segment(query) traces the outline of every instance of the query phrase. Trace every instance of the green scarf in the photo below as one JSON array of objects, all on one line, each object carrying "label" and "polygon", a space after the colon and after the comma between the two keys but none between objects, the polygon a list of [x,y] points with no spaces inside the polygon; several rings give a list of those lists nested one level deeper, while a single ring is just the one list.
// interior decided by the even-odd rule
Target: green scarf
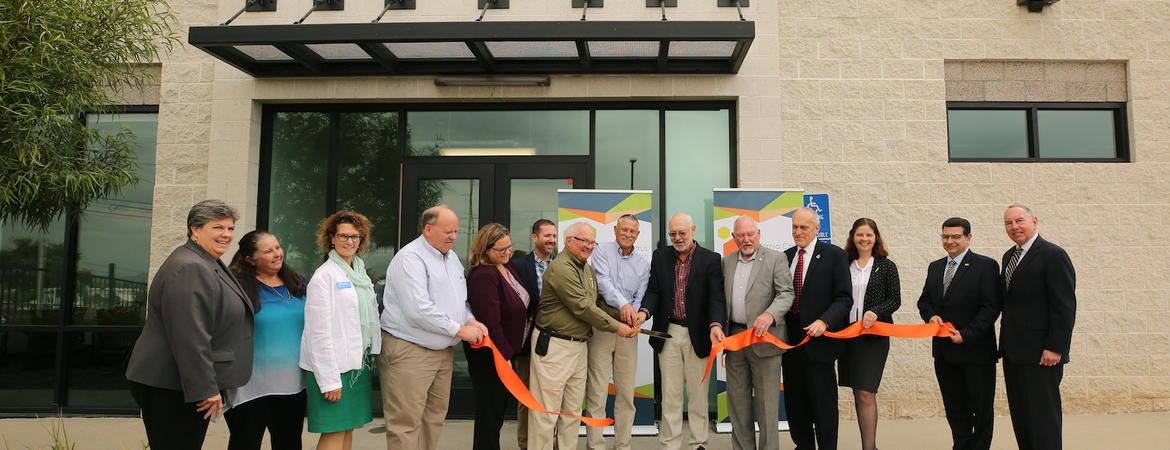
[{"label": "green scarf", "polygon": [[357,294],[363,346],[367,351],[371,348],[374,336],[370,327],[371,318],[376,314],[375,300],[371,292],[373,284],[365,269],[364,261],[357,255],[352,256],[353,265],[352,267],[333,250],[329,251],[329,260],[334,263],[343,270],[354,287]]}]

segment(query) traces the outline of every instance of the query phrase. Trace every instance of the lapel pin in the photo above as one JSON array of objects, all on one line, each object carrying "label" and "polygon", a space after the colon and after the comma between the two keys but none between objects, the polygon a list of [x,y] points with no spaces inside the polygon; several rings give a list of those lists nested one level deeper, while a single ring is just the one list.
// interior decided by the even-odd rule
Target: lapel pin
[{"label": "lapel pin", "polygon": [[818,254],[814,256],[814,259],[820,259],[822,255]]},{"label": "lapel pin", "polygon": [[969,267],[969,263],[964,263],[963,266],[965,267]]}]

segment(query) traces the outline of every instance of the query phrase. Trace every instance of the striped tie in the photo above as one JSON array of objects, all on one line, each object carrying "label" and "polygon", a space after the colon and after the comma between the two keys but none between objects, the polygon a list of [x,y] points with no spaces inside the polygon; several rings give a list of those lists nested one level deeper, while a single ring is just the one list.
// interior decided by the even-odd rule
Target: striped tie
[{"label": "striped tie", "polygon": [[943,283],[943,291],[944,295],[948,292],[949,286],[953,278],[953,277],[955,271],[956,263],[952,258],[948,263],[944,276]]},{"label": "striped tie", "polygon": [[1020,259],[1022,254],[1022,250],[1020,247],[1016,247],[1013,253],[1006,266],[1004,275],[1005,281],[1005,288],[1009,288],[1012,280],[1013,273]]},{"label": "striped tie", "polygon": [[804,249],[800,249],[797,254],[797,261],[793,277],[794,293],[794,300],[791,309],[791,313],[799,313],[799,307],[803,283],[804,256],[806,252]]}]

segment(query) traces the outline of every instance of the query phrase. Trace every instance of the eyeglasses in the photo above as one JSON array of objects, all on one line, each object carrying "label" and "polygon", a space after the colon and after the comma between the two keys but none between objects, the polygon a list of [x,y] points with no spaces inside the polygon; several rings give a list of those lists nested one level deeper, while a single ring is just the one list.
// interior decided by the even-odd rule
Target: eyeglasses
[{"label": "eyeglasses", "polygon": [[496,252],[497,252],[501,254],[505,254],[513,251],[514,250],[514,246],[513,245],[509,245],[501,248],[497,248],[493,247],[489,249]]},{"label": "eyeglasses", "polygon": [[575,236],[568,236],[572,239],[576,240],[580,242],[585,246],[588,247],[592,247],[596,245],[596,241],[586,239]]},{"label": "eyeglasses", "polygon": [[960,240],[966,236],[967,235],[961,234],[940,234],[941,239],[945,241],[946,240],[950,239],[951,240]]},{"label": "eyeglasses", "polygon": [[350,241],[354,241],[359,242],[365,237],[360,234],[335,234],[334,237],[343,242]]}]

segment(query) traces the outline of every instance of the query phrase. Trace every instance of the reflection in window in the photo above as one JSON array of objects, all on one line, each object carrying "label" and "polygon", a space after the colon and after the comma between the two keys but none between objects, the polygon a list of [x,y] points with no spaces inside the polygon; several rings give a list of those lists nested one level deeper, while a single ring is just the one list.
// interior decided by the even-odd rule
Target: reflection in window
[{"label": "reflection in window", "polygon": [[317,248],[315,233],[325,215],[328,178],[329,132],[329,114],[318,112],[280,112],[273,117],[268,229],[278,238],[285,253],[285,261],[293,268],[308,277],[321,262],[323,256]]},{"label": "reflection in window", "polygon": [[[659,110],[598,110],[596,113],[595,184],[596,189],[632,189],[653,191],[655,206],[660,199],[660,170]],[[652,212],[652,220],[654,224],[659,224],[659,207],[653,207]],[[656,233],[649,236],[650,241],[656,245]],[[631,187],[631,170],[633,177],[633,186]],[[630,159],[637,159],[631,165]],[[657,226],[651,228],[657,233]]]},{"label": "reflection in window", "polygon": [[[367,268],[380,296],[383,289],[386,269],[396,250],[399,202],[398,114],[391,112],[374,112],[370,113],[340,113],[340,135],[337,198],[337,208],[357,211],[368,217],[372,225],[370,246],[364,258]],[[312,271],[309,266],[297,270]]]},{"label": "reflection in window", "polygon": [[[458,218],[460,228],[453,248],[465,268],[469,267],[467,260],[471,242],[478,230],[480,218],[480,188],[478,179],[420,179],[418,188],[419,202],[418,210],[420,214],[428,208],[439,205],[446,205],[452,209]],[[419,226],[425,226],[420,219]]]},{"label": "reflection in window", "polygon": [[948,139],[950,160],[967,161],[1081,161],[1126,162],[1129,158],[1125,104],[1106,102],[1081,103],[1051,102],[1018,103],[1008,102],[949,102],[948,107]]},{"label": "reflection in window", "polygon": [[1039,155],[1043,158],[1111,158],[1116,156],[1114,113],[1110,111],[1057,110],[1042,110],[1037,113],[1039,145]]},{"label": "reflection in window", "polygon": [[549,155],[588,155],[589,123],[588,111],[580,110],[544,111],[429,111],[411,112],[408,116],[408,132],[411,137],[407,151],[410,156],[526,156]]},{"label": "reflection in window", "polygon": [[124,331],[78,332],[64,333],[68,370],[68,397],[70,406],[79,407],[102,407],[137,408],[132,397],[128,395],[129,385],[125,378],[123,362],[127,359],[139,334],[138,330]]},{"label": "reflection in window", "polygon": [[58,219],[44,233],[7,223],[0,230],[0,299],[0,325],[57,325],[64,288],[65,272],[67,265],[66,251],[64,243],[65,232],[64,219]]},{"label": "reflection in window", "polygon": [[[55,374],[57,331],[53,330],[24,331],[12,330],[0,326],[0,406],[8,407],[33,406],[50,406],[53,402],[53,390],[57,380]],[[128,392],[121,392],[123,396],[129,397]]]},{"label": "reflection in window", "polygon": [[1016,110],[950,110],[948,114],[948,130],[950,138],[950,153],[952,158],[1025,158],[1028,153],[1027,116],[1026,111]]},{"label": "reflection in window", "polygon": [[665,157],[666,171],[666,207],[664,212],[669,216],[683,211],[693,217],[696,227],[695,240],[705,248],[712,249],[714,238],[711,228],[713,221],[713,196],[712,189],[730,187],[730,133],[729,110],[724,109],[709,111],[667,111],[665,124],[666,134],[666,153]]},{"label": "reflection in window", "polygon": [[[149,254],[145,249],[149,249],[154,185],[158,116],[151,114],[97,114],[88,116],[88,127],[114,134],[128,127],[136,137],[134,149],[138,163],[139,183],[121,194],[93,201],[82,216],[79,224],[76,299],[73,305],[71,324],[121,325],[141,325],[145,317]],[[144,249],[137,252],[124,249]],[[183,233],[180,228],[173,233]]]}]

